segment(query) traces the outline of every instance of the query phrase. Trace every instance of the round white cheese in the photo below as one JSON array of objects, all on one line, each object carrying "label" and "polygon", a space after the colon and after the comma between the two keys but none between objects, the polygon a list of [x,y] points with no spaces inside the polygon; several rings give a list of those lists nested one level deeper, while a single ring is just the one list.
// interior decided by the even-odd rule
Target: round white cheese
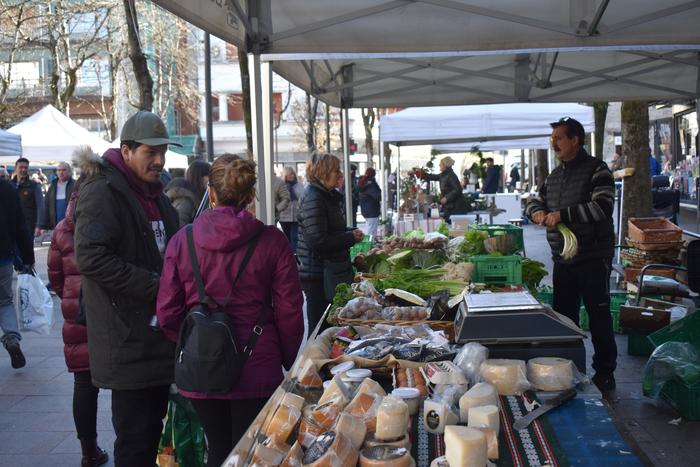
[{"label": "round white cheese", "polygon": [[527,365],[528,373],[528,378],[535,388],[544,391],[562,391],[574,387],[574,366],[571,360],[555,357],[539,357],[529,360]]},{"label": "round white cheese", "polygon": [[525,361],[521,360],[499,359],[489,359],[482,363],[480,369],[480,373],[483,379],[495,387],[499,395],[519,395],[530,386],[527,377],[527,370]]}]

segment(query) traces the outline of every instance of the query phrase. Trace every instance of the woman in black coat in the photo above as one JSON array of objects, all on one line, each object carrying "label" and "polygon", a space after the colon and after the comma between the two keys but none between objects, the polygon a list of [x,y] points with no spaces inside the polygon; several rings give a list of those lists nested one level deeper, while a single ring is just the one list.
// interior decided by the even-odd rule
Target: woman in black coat
[{"label": "woman in black coat", "polygon": [[367,234],[373,237],[377,235],[377,233],[381,211],[381,190],[375,178],[377,172],[371,167],[366,169],[365,175],[361,177],[358,183],[360,195],[359,196],[361,212],[367,223]]},{"label": "woman in black coat", "polygon": [[362,230],[349,228],[346,225],[344,199],[337,189],[338,181],[342,175],[339,159],[330,154],[314,154],[307,163],[306,174],[309,183],[304,192],[297,219],[299,223],[299,234],[297,248],[297,255],[300,262],[300,276],[306,299],[309,334],[316,327],[332,298],[332,293],[326,293],[334,287],[324,287],[324,272],[328,283],[331,270],[345,269],[336,276],[343,276],[352,280],[352,268],[349,255],[350,247],[363,239]]},{"label": "woman in black coat", "polygon": [[462,192],[462,187],[457,176],[452,168],[455,162],[451,157],[447,156],[439,162],[440,174],[431,174],[423,172],[421,175],[421,180],[439,181],[441,194],[440,204],[444,219],[449,224],[451,214],[463,214],[467,212],[467,206],[466,199]]}]

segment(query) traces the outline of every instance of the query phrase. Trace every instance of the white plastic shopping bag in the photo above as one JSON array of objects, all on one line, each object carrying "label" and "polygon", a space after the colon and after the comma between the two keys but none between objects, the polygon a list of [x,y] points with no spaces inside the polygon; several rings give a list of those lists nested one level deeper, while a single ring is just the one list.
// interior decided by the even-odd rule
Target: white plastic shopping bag
[{"label": "white plastic shopping bag", "polygon": [[48,335],[53,324],[53,303],[50,294],[40,279],[35,275],[27,273],[17,275],[16,303],[18,311],[18,320],[20,331],[30,331],[42,334]]}]

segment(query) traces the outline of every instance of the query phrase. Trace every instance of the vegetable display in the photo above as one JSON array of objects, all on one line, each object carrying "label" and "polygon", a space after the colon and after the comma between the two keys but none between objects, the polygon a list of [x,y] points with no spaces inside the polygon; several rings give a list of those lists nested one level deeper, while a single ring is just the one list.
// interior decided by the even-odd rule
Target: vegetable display
[{"label": "vegetable display", "polygon": [[524,285],[529,289],[531,293],[536,294],[542,279],[548,274],[543,263],[527,258],[523,258],[522,263],[522,280]]},{"label": "vegetable display", "polygon": [[564,239],[564,244],[561,256],[566,260],[570,259],[576,256],[578,252],[578,242],[576,237],[574,233],[563,223],[559,223],[557,226],[557,230],[561,233]]}]

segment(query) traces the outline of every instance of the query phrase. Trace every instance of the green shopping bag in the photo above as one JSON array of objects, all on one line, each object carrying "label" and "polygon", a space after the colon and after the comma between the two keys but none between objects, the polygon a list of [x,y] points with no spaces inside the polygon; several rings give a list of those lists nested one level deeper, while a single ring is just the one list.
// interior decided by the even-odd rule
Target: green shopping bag
[{"label": "green shopping bag", "polygon": [[174,464],[168,458],[174,456],[178,467],[204,467],[205,440],[203,428],[189,400],[177,394],[171,394],[164,428],[159,447],[158,462],[163,467]]}]

